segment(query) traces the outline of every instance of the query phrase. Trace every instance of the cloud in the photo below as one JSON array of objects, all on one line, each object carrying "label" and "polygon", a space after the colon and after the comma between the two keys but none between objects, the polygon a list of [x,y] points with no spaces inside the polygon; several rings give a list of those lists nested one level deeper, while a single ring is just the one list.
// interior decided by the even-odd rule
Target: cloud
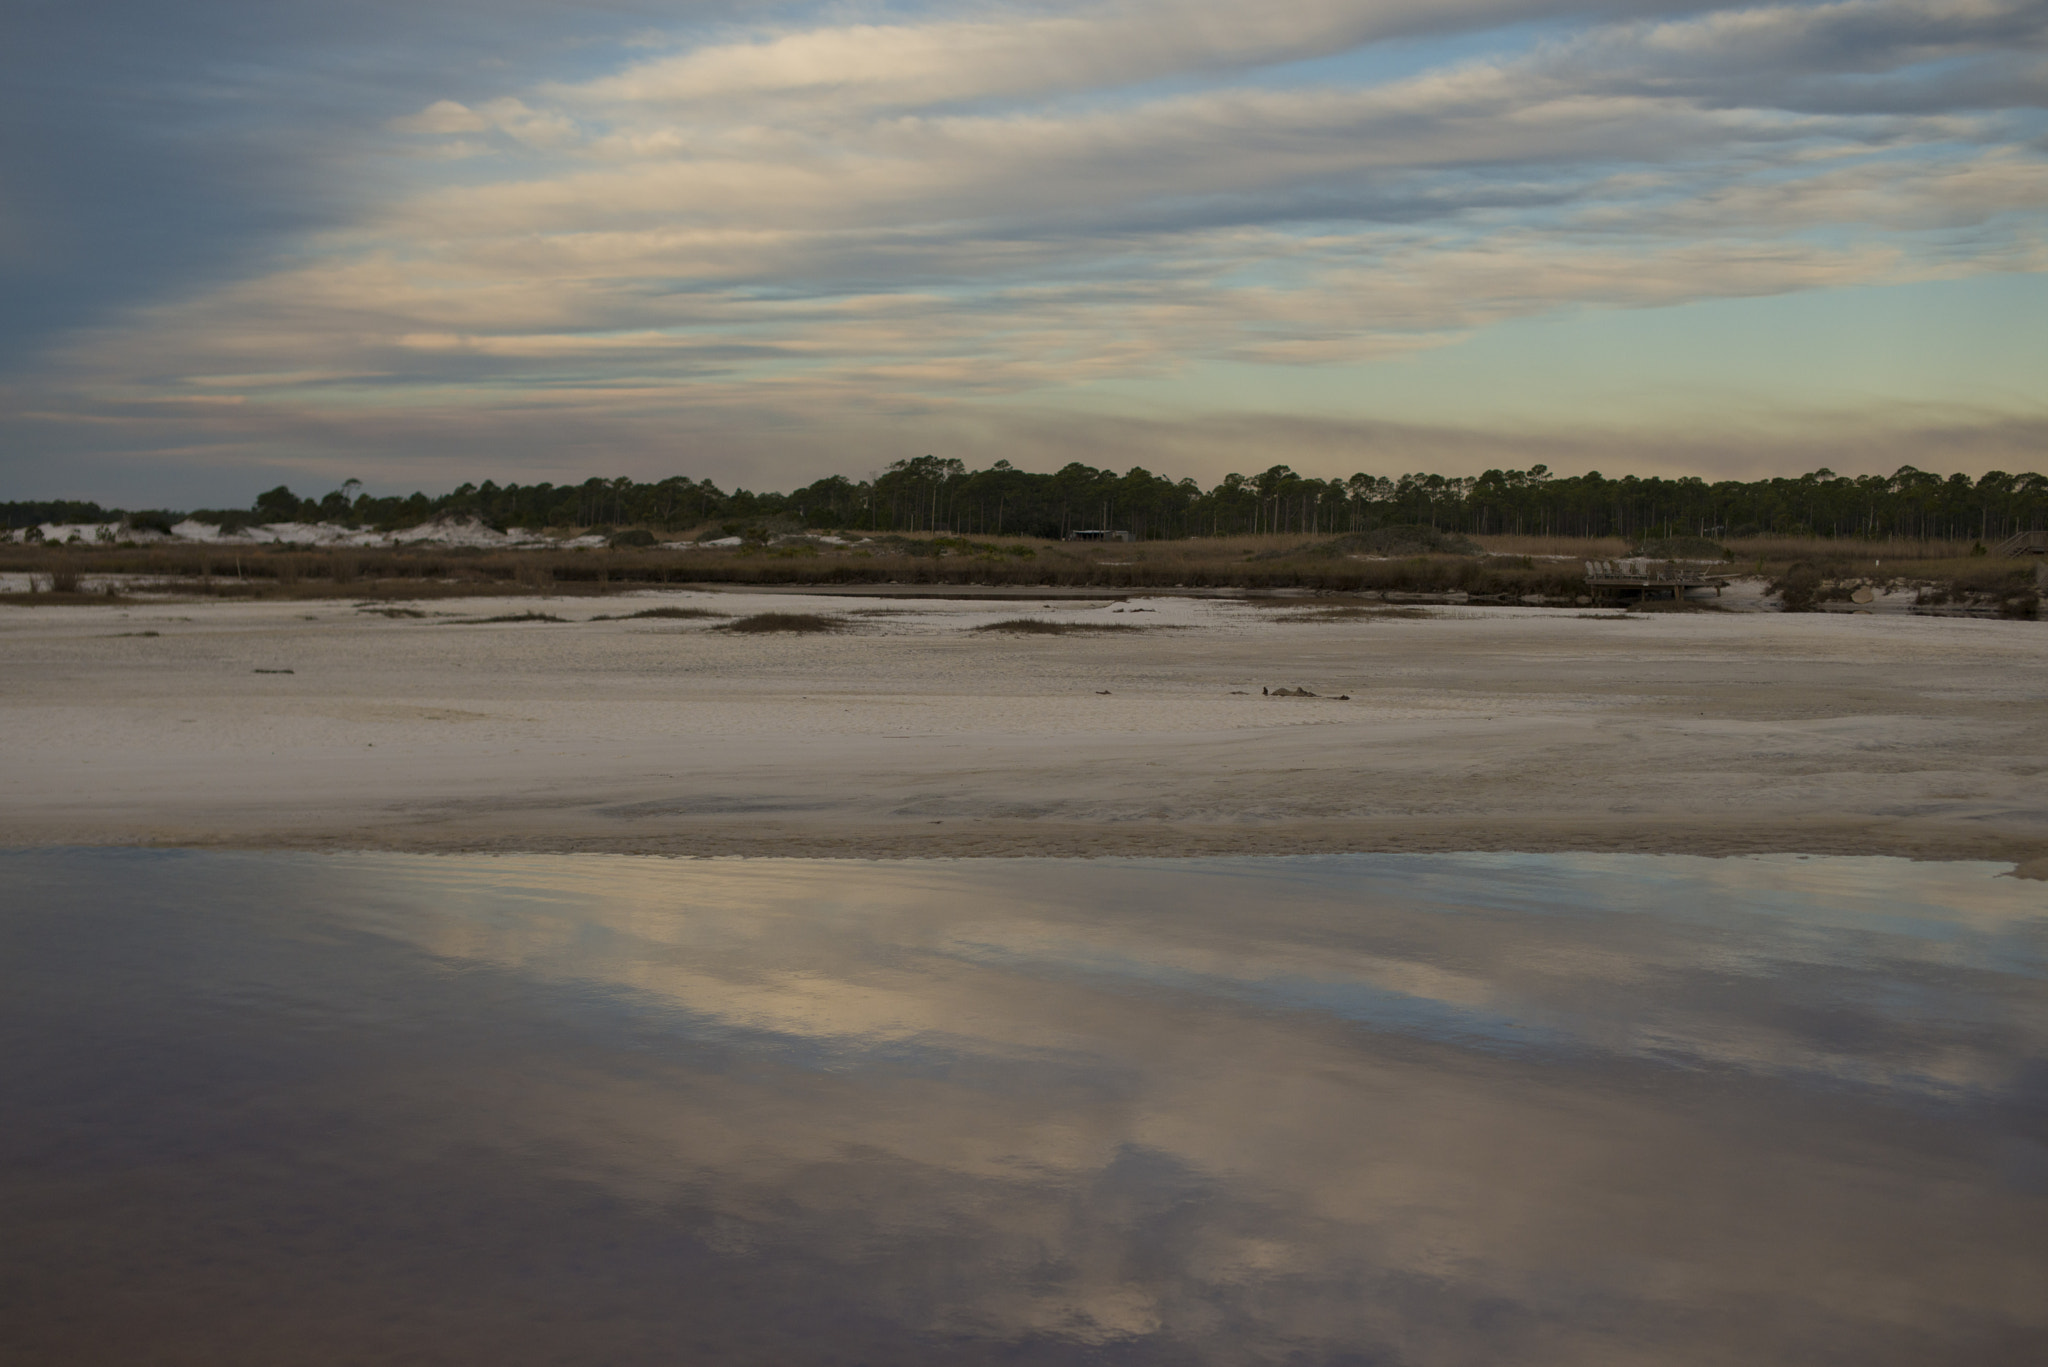
[{"label": "cloud", "polygon": [[[2048,176],[2037,83],[2048,26],[2040,6],[1996,0],[1849,0],[1677,13],[1662,3],[1565,10],[1549,3],[1178,5],[934,8],[915,20],[681,33],[661,56],[635,45],[584,77],[431,92],[381,123],[389,185],[243,278],[180,293],[45,350],[39,368],[59,411],[93,396],[178,395],[214,376],[314,372],[376,379],[260,387],[352,427],[383,403],[514,405],[605,391],[673,412],[773,414],[780,430],[831,431],[850,414],[936,412],[998,400],[1098,412],[1093,386],[1169,376],[1205,360],[1293,369],[1372,364],[1516,319],[2048,269]],[[1464,33],[1450,55],[1391,40]],[[1342,63],[1402,54],[1367,78]]]},{"label": "cloud", "polygon": [[446,134],[483,131],[491,127],[491,121],[457,101],[443,99],[435,102],[417,114],[403,118],[392,120],[390,126],[401,133]]},{"label": "cloud", "polygon": [[1226,0],[1142,1],[1041,12],[1025,7],[982,11],[965,18],[942,16],[920,23],[827,25],[708,45],[634,64],[617,73],[554,93],[589,103],[674,107],[757,98],[816,102],[836,108],[908,108],[1125,85],[1186,72],[1227,71],[1338,52],[1378,39],[1583,13],[1585,8],[1541,0],[1300,0],[1284,5],[1248,6]]}]

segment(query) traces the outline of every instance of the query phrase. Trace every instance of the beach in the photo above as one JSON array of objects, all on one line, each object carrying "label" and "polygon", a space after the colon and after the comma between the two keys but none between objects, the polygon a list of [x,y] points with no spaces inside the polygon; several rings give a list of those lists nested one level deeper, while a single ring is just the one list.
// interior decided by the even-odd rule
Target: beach
[{"label": "beach", "polygon": [[[1477,850],[1871,854],[2041,864],[2048,846],[2048,632],[2036,623],[1867,615],[1609,612],[1479,607],[1337,612],[1313,599],[1047,597],[1030,601],[671,591],[589,597],[392,602],[208,600],[17,608],[0,613],[0,844],[792,856],[1151,856]],[[735,617],[766,611],[827,613],[846,627],[828,634],[735,634],[719,629]],[[1019,616],[1096,629],[1049,636],[977,630]],[[629,616],[663,606],[725,614],[696,620]]]}]

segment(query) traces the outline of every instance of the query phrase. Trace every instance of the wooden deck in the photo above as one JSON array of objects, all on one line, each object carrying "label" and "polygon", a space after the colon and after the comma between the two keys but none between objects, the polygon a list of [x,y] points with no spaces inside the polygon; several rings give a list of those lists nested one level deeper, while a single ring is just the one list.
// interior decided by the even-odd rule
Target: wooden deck
[{"label": "wooden deck", "polygon": [[1674,600],[1682,599],[1690,589],[1713,588],[1717,596],[1733,575],[1710,573],[1697,564],[1637,558],[1612,561],[1585,561],[1586,579],[1594,598],[1607,600],[1632,598],[1641,599],[1668,597]]},{"label": "wooden deck", "polygon": [[1993,548],[1991,554],[1997,556],[2017,556],[2031,554],[2048,554],[2048,530],[2035,530],[2016,533]]}]

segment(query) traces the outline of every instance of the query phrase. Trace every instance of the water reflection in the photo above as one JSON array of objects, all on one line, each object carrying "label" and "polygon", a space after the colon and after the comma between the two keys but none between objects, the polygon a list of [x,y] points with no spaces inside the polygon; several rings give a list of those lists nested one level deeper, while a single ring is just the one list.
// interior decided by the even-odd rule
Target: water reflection
[{"label": "water reflection", "polygon": [[0,917],[0,1095],[22,1123],[0,1127],[8,1305],[0,1346],[27,1361],[840,1362],[2035,1362],[2047,1344],[2048,912],[2040,889],[1978,866],[1847,859],[1437,856],[1159,862],[898,864],[66,852],[0,856],[11,909]]}]

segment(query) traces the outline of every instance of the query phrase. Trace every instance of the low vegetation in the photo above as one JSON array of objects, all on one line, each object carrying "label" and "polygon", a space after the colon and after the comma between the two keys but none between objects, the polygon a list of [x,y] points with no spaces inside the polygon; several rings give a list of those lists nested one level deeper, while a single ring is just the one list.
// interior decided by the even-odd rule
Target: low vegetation
[{"label": "low vegetation", "polygon": [[1328,623],[1365,620],[1429,620],[1439,615],[1425,609],[1412,607],[1373,607],[1340,605],[1299,610],[1275,619],[1284,623]]},{"label": "low vegetation", "polygon": [[1856,604],[1859,592],[1912,592],[1915,607],[2034,621],[2040,616],[2042,577],[2036,557],[2004,558],[1968,557],[1944,561],[1893,560],[1890,564],[1834,559],[1803,559],[1772,569],[1769,586],[1787,612],[1825,611],[1828,605]]},{"label": "low vegetation", "polygon": [[1648,539],[1631,548],[1630,554],[1660,560],[1727,561],[1734,559],[1734,552],[1714,541],[1699,536],[1672,536]]},{"label": "low vegetation", "polygon": [[1484,549],[1479,543],[1464,535],[1444,532],[1428,525],[1404,524],[1344,535],[1302,548],[1310,556],[1366,556],[1386,558],[1432,555],[1480,555]]},{"label": "low vegetation", "polygon": [[[1974,542],[1856,542],[1814,538],[1631,542],[1613,538],[1438,535],[1418,525],[1330,537],[1246,536],[1121,543],[1050,542],[1025,538],[887,535],[843,544],[805,537],[802,555],[774,556],[777,545],[685,548],[664,546],[499,550],[439,546],[316,549],[282,546],[0,544],[0,572],[27,578],[29,591],[0,595],[0,603],[114,603],[142,595],[244,599],[336,599],[405,613],[441,599],[488,597],[601,598],[619,591],[737,584],[782,585],[1075,588],[1128,591],[1229,589],[1369,600],[1463,601],[1585,607],[1584,561],[1657,550],[1665,558],[1718,559],[1723,573],[1767,579],[1796,611],[1848,601],[1859,587],[1912,592],[1931,609],[2024,617],[2038,614],[2040,589],[2033,576],[2040,559],[1972,555]],[[652,607],[621,616],[710,617],[712,609]]]},{"label": "low vegetation", "polygon": [[696,607],[662,606],[625,614],[601,614],[588,619],[592,621],[613,621],[650,619],[685,620],[720,619],[731,614]]},{"label": "low vegetation", "polygon": [[836,633],[846,630],[848,625],[843,618],[811,613],[766,612],[747,616],[723,624],[713,630],[742,634],[774,634],[783,633],[806,634]]},{"label": "low vegetation", "polygon": [[561,624],[569,620],[546,612],[528,611],[519,613],[476,618],[453,619],[447,624],[454,625],[471,625],[540,622]]},{"label": "low vegetation", "polygon": [[1016,618],[980,625],[971,629],[977,632],[1031,635],[1057,635],[1141,631],[1147,628],[1132,624],[1092,623],[1059,621],[1037,618]]}]

